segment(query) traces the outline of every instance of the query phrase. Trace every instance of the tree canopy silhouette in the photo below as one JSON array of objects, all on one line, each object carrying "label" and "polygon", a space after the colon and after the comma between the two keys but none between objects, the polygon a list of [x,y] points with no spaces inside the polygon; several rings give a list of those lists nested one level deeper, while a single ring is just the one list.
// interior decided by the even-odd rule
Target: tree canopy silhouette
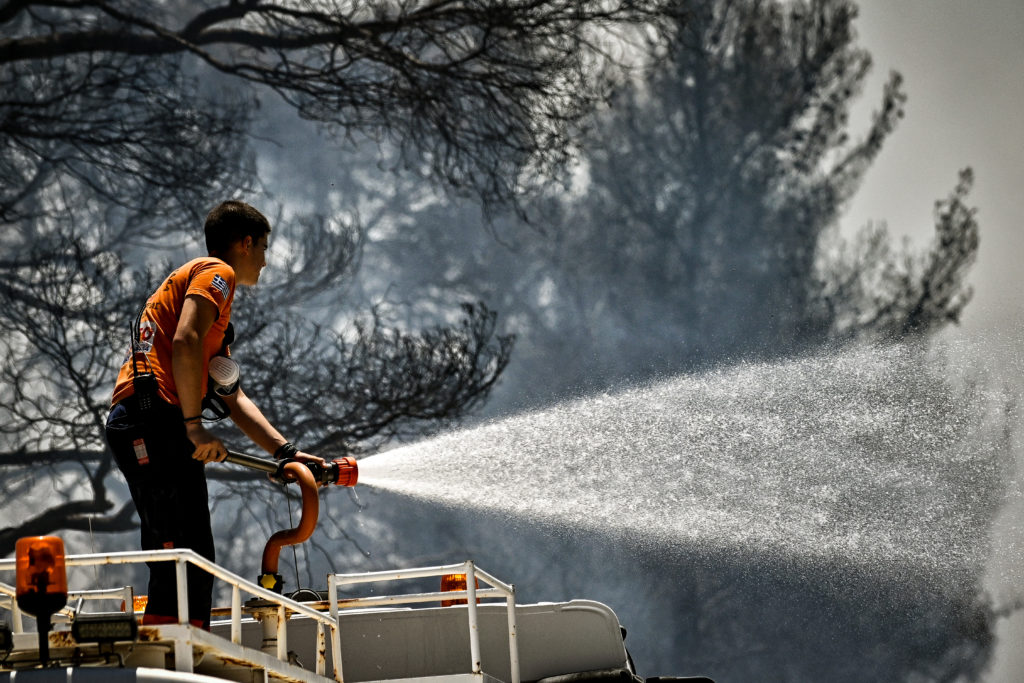
[{"label": "tree canopy silhouette", "polygon": [[[606,92],[601,66],[613,62],[610,37],[627,26],[656,19],[662,9],[659,2],[548,0],[537,2],[411,2],[328,0],[314,4],[268,3],[252,0],[213,3],[175,2],[156,5],[138,0],[57,3],[11,0],[0,6],[2,86],[8,94],[0,130],[24,154],[32,140],[62,138],[72,141],[84,157],[64,168],[73,174],[81,162],[162,182],[175,172],[161,168],[173,150],[202,143],[230,144],[230,130],[218,131],[215,125],[235,120],[222,109],[252,104],[234,102],[221,91],[207,95],[221,113],[194,126],[180,125],[178,93],[199,90],[184,74],[216,72],[278,93],[304,118],[322,123],[341,136],[356,133],[390,140],[402,150],[406,162],[451,189],[475,195],[486,203],[511,200],[531,176],[552,174],[570,154],[576,125]],[[165,136],[145,143],[133,133],[158,133]],[[134,142],[146,153],[130,154]]]},{"label": "tree canopy silhouette", "polygon": [[936,204],[934,244],[921,253],[894,244],[883,224],[870,225],[852,238],[840,233],[839,220],[867,170],[902,117],[906,95],[900,74],[891,73],[865,131],[852,131],[849,109],[862,92],[872,61],[855,37],[856,5],[846,0],[811,0],[807,2],[712,2],[693,7],[657,45],[645,75],[619,86],[606,109],[599,111],[583,142],[583,155],[573,182],[529,206],[535,226],[500,225],[504,246],[478,237],[470,213],[444,201],[405,208],[416,231],[394,231],[368,243],[365,258],[394,276],[397,290],[434,293],[436,301],[473,291],[506,313],[520,335],[515,368],[504,385],[517,399],[528,394],[538,401],[652,376],[741,359],[781,357],[859,340],[883,340],[930,333],[958,319],[971,294],[964,280],[978,250],[978,226],[968,200],[973,174],[965,169],[949,196]]},{"label": "tree canopy silhouette", "polygon": [[[502,234],[519,242],[511,255],[480,229],[475,209],[441,199],[423,204],[420,187],[405,177],[406,228],[369,239],[357,219],[280,211],[275,238],[284,254],[256,300],[238,302],[255,313],[239,344],[274,418],[306,425],[325,453],[436,427],[480,405],[509,361],[510,339],[497,335],[492,308],[506,314],[521,334],[519,369],[510,385],[524,395],[546,395],[735,358],[793,353],[825,343],[925,332],[955,320],[970,296],[962,281],[977,249],[977,226],[967,202],[969,171],[937,212],[937,243],[927,254],[899,253],[879,227],[846,245],[833,234],[843,207],[900,117],[904,93],[895,73],[866,132],[851,143],[847,114],[871,64],[852,31],[856,6],[845,0],[676,4],[555,1],[527,3],[323,3],[307,9],[242,1],[203,7],[185,1],[153,7],[139,2],[11,2],[1,5],[0,218],[4,227],[0,300],[3,304],[4,445],[6,464],[76,462],[89,486],[67,494],[76,511],[59,522],[70,527],[121,523],[127,511],[93,519],[82,516],[82,491],[89,490],[86,517],[112,508],[105,482],[111,466],[96,442],[127,320],[165,264],[196,236],[205,210],[226,196],[264,192],[246,136],[268,91],[333,134],[387,141],[394,157],[449,194],[468,194],[490,207],[516,198],[531,175],[552,178],[580,145],[582,186],[525,205],[550,231],[501,224]],[[311,300],[337,300],[336,287],[368,259],[385,274],[380,280],[436,313],[468,299],[486,301],[424,333],[403,331],[372,314],[345,336],[298,318],[259,318],[254,311]],[[603,68],[642,50],[629,39],[649,35],[656,55],[644,80],[620,84]],[[15,488],[35,481],[29,467],[10,476]],[[277,349],[274,364],[263,362],[255,349]],[[316,370],[297,363],[313,355],[326,361]],[[648,20],[658,31],[628,33]]]},{"label": "tree canopy silhouette", "polygon": [[[696,359],[784,355],[855,338],[890,338],[929,331],[957,319],[969,296],[963,278],[977,251],[978,227],[966,203],[972,175],[965,170],[951,196],[937,207],[935,246],[923,255],[900,253],[877,227],[846,245],[835,239],[841,214],[902,114],[905,97],[901,75],[892,73],[865,132],[850,131],[849,112],[871,66],[870,55],[856,44],[854,3],[836,0],[801,3],[711,3],[691,13],[644,84],[623,90],[587,151],[589,186],[585,196],[558,215],[571,226],[557,256],[579,286],[592,317],[609,310],[631,334],[625,344],[646,344],[639,333],[647,328],[661,331],[653,342],[668,352]],[[612,284],[601,286],[604,273],[615,273]]]},{"label": "tree canopy silhouette", "polygon": [[[155,6],[141,1],[45,2],[10,0],[0,5],[0,88],[0,220],[4,226],[1,294],[3,306],[4,454],[7,464],[58,462],[72,452],[97,455],[74,459],[88,486],[66,489],[67,504],[20,517],[4,534],[121,525],[126,514],[85,520],[113,506],[105,483],[111,462],[95,452],[110,379],[130,311],[141,303],[164,259],[180,256],[210,206],[227,196],[256,193],[260,183],[246,136],[265,93],[276,93],[301,117],[320,123],[335,136],[367,136],[395,144],[406,167],[453,193],[469,195],[487,205],[513,201],[532,177],[551,177],[570,154],[580,120],[608,91],[603,67],[616,61],[610,37],[660,13],[658,2],[469,2],[268,4],[252,0],[217,4],[177,2]],[[397,331],[375,316],[343,343],[301,324],[267,324],[252,331],[267,346],[301,329],[324,344],[326,362],[348,369],[346,423],[320,421],[317,442],[325,451],[380,436],[414,433],[409,421],[431,426],[461,416],[486,396],[508,359],[511,338],[497,336],[492,312],[477,304],[465,308],[462,320],[421,333]],[[282,276],[260,296],[271,304],[300,301],[337,285],[358,261],[359,223],[326,216],[293,216],[282,208],[278,232],[288,246]],[[31,472],[6,470],[15,489],[35,481]]]}]

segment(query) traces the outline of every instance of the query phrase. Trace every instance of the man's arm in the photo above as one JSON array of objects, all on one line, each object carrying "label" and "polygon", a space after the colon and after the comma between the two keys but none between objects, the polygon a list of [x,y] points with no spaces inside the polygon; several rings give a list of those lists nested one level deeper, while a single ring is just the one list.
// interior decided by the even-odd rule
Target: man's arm
[{"label": "man's arm", "polygon": [[[233,422],[255,443],[268,453],[274,454],[280,446],[284,445],[287,441],[270,423],[253,401],[240,388],[233,394],[223,398],[230,409],[230,416]],[[305,453],[299,452],[293,458],[306,462],[324,463],[322,458]]]},{"label": "man's arm", "polygon": [[268,453],[272,454],[287,441],[270,423],[251,399],[240,388],[233,394],[223,398],[230,409],[230,417],[239,429],[255,443]]},{"label": "man's arm", "polygon": [[223,443],[206,429],[200,420],[187,420],[202,415],[203,342],[218,314],[217,307],[210,301],[198,295],[188,295],[185,300],[172,343],[172,365],[177,394],[182,410],[188,437],[196,447],[192,457],[203,462],[221,461],[227,456],[227,450]]},{"label": "man's arm", "polygon": [[[185,418],[200,416],[202,411],[202,398],[203,340],[211,328],[218,314],[217,307],[210,301],[198,295],[188,295],[185,300],[172,346],[173,371],[179,400]],[[259,409],[240,389],[233,395],[224,397],[233,422],[254,442],[272,455],[286,440],[269,422]],[[223,461],[227,454],[227,447],[203,426],[200,420],[186,423],[187,434],[196,447],[193,457],[204,462]],[[322,458],[301,452],[294,457],[299,460],[323,463]]]}]

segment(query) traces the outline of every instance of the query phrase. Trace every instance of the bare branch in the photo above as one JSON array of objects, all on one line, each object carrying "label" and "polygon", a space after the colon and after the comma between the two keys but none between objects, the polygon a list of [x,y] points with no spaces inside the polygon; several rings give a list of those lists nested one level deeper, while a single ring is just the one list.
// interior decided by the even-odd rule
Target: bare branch
[{"label": "bare branch", "polygon": [[[601,66],[615,61],[605,46],[627,27],[653,22],[666,11],[657,1],[627,2],[539,0],[496,4],[485,2],[352,3],[337,1],[299,7],[286,4],[229,3],[197,11],[191,18],[141,2],[37,3],[6,7],[6,15],[18,18],[18,30],[0,41],[0,74],[41,66],[50,72],[47,87],[32,100],[39,103],[49,89],[65,95],[79,91],[72,80],[52,73],[62,63],[90,62],[113,65],[128,89],[150,94],[132,69],[155,62],[192,57],[232,77],[279,92],[302,116],[348,132],[357,131],[395,140],[408,152],[407,163],[441,180],[454,192],[470,191],[488,202],[512,201],[532,177],[548,177],[568,158],[578,123],[606,95]],[[46,12],[18,12],[32,7]]]},{"label": "bare branch", "polygon": [[58,530],[71,530],[103,532],[113,532],[128,531],[138,526],[132,521],[136,510],[130,500],[114,514],[106,517],[100,516],[114,505],[105,499],[92,501],[75,501],[50,507],[40,514],[15,526],[0,529],[0,556],[9,556],[13,553],[17,539],[26,536],[47,535]]}]

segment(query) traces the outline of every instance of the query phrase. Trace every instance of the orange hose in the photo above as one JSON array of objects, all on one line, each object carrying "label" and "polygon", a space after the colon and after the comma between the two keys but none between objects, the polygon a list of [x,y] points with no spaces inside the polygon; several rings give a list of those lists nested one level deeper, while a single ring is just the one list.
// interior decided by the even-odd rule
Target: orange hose
[{"label": "orange hose", "polygon": [[317,485],[308,467],[301,463],[293,461],[285,464],[283,470],[286,479],[297,479],[302,495],[302,511],[298,526],[293,529],[278,531],[269,538],[263,552],[262,569],[263,574],[277,574],[280,551],[282,547],[301,543],[309,539],[315,529],[318,520],[319,506],[319,499]]}]

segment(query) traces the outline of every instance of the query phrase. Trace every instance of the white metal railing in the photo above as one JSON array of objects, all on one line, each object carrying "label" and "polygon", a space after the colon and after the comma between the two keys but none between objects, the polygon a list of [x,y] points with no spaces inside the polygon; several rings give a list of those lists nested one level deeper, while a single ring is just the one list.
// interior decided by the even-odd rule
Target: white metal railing
[{"label": "white metal railing", "polygon": [[[65,566],[72,567],[166,561],[175,561],[179,625],[189,625],[187,567],[190,563],[232,586],[230,614],[230,639],[233,644],[241,646],[241,595],[242,591],[277,605],[278,613],[276,628],[278,659],[287,663],[287,612],[301,614],[317,622],[316,674],[324,676],[326,667],[325,628],[330,629],[333,661],[333,678],[343,682],[339,621],[341,609],[387,605],[433,602],[444,600],[466,600],[469,628],[471,671],[475,674],[482,674],[477,599],[504,599],[507,611],[511,683],[521,683],[516,622],[515,587],[499,580],[470,561],[457,564],[409,569],[328,575],[328,592],[329,614],[266,589],[231,572],[188,549],[123,552],[102,554],[69,555],[65,557]],[[465,590],[338,599],[338,586],[439,576],[463,573],[467,578]],[[69,592],[69,599],[97,599],[125,596],[125,611],[131,612],[132,592],[128,586],[116,589]],[[185,628],[175,638],[175,668],[179,671],[192,672],[193,660]],[[16,603],[14,587],[0,582],[0,595],[7,596],[7,600],[0,599],[0,606],[11,610],[14,623],[11,629],[19,633],[23,631],[22,614]],[[15,571],[15,559],[0,560],[0,572]],[[470,577],[490,586],[480,589]]]},{"label": "white metal railing", "polygon": [[[189,625],[186,565],[193,564],[232,586],[231,611],[231,643],[241,645],[241,591],[278,605],[277,635],[277,658],[287,663],[287,611],[302,614],[316,621],[318,641],[324,642],[324,628],[330,628],[333,642],[339,642],[337,620],[304,604],[292,600],[249,581],[213,563],[189,549],[138,551],[101,554],[67,555],[65,561],[66,567],[140,563],[158,561],[174,561],[175,565],[179,624]],[[178,636],[175,645],[175,669],[191,673],[193,664],[192,653],[185,636]],[[21,614],[14,599],[14,588],[0,583],[0,592],[12,597],[11,602],[12,613],[20,627]],[[316,674],[325,675],[326,661],[325,648],[318,648],[316,663]],[[15,559],[0,560],[0,572],[14,571],[16,567]],[[334,678],[341,682],[341,671],[336,657],[334,668]],[[68,595],[81,596],[82,592]]]},{"label": "white metal railing", "polygon": [[[465,599],[467,603],[472,674],[482,674],[477,606],[477,598],[504,598],[506,603],[509,644],[511,683],[520,683],[518,644],[516,632],[515,587],[499,580],[490,574],[476,567],[472,560],[458,564],[400,570],[328,575],[328,599],[331,617],[337,622],[341,608],[350,608],[409,603],[435,602],[441,600]],[[450,574],[465,574],[467,590],[338,599],[338,587],[342,585],[441,576]],[[336,678],[342,680],[340,633],[336,630],[333,635],[332,648]],[[478,589],[470,576],[487,584],[491,587]]]},{"label": "white metal railing", "polygon": [[[122,599],[123,607],[118,611],[131,612],[134,598],[132,586],[124,586],[119,588],[77,591],[68,591],[68,601],[89,601]],[[16,602],[16,588],[0,581],[0,608],[8,609],[12,615],[12,622],[11,627],[13,633],[24,633],[23,614]],[[69,620],[73,617],[74,610],[66,606],[56,613]]]}]

